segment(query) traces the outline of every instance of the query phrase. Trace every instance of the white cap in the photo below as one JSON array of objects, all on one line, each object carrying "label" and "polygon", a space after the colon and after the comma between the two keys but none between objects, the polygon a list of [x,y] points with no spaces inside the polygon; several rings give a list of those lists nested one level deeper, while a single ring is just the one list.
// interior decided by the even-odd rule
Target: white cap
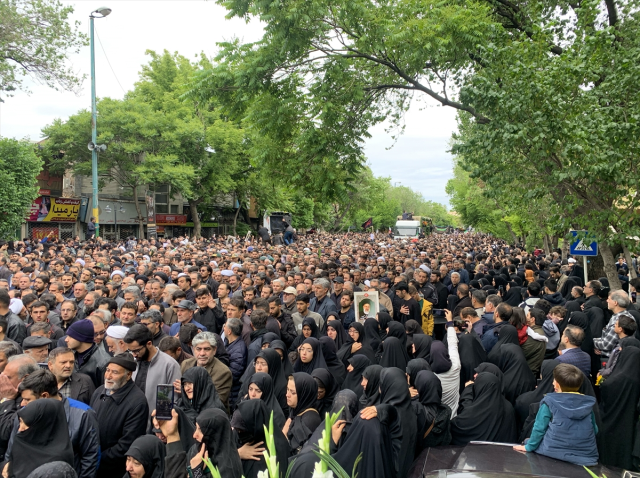
[{"label": "white cap", "polygon": [[123,279],[125,276],[124,272],[123,272],[120,270],[116,270],[112,272],[110,276],[112,278],[116,275],[120,275]]},{"label": "white cap", "polygon": [[229,270],[224,270],[220,273],[224,276],[229,277],[233,275],[234,275],[233,271]]},{"label": "white cap", "polygon": [[573,258],[569,258],[568,261],[568,263],[576,263],[577,261]]},{"label": "white cap", "polygon": [[421,264],[419,267],[419,268],[428,274],[432,273],[431,272],[430,268],[426,265],[425,264]]},{"label": "white cap", "polygon": [[124,338],[129,330],[127,327],[119,325],[113,325],[108,327],[106,331],[106,335],[112,338],[120,340]]},{"label": "white cap", "polygon": [[24,306],[22,300],[17,298],[11,298],[9,308],[14,314],[18,315],[22,310]]}]

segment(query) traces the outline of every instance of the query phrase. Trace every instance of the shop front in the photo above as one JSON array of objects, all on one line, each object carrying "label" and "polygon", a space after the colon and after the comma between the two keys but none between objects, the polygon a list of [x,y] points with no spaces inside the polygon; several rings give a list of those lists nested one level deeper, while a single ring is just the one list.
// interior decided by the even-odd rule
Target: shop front
[{"label": "shop front", "polygon": [[81,200],[78,198],[64,198],[42,195],[35,200],[32,204],[27,218],[26,231],[28,237],[33,240],[39,241],[51,234],[56,238],[67,239],[77,236],[76,223],[80,209]]}]

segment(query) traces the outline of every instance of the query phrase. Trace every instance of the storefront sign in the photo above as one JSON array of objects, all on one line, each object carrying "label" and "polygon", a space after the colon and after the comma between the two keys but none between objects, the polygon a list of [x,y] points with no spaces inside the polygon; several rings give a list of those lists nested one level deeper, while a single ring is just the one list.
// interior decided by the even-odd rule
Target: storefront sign
[{"label": "storefront sign", "polygon": [[187,221],[187,215],[178,215],[160,214],[156,214],[156,225],[186,225]]},{"label": "storefront sign", "polygon": [[80,208],[81,199],[65,198],[54,198],[47,196],[41,196],[32,203],[29,216],[27,220],[31,222],[76,222]]}]

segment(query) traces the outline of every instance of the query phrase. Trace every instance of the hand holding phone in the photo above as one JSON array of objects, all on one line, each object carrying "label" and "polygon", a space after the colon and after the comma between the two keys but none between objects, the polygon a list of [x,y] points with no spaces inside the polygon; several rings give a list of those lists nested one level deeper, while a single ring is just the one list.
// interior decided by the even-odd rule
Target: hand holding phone
[{"label": "hand holding phone", "polygon": [[172,420],[172,412],[174,404],[174,386],[171,384],[157,384],[156,409],[156,418],[159,420]]}]

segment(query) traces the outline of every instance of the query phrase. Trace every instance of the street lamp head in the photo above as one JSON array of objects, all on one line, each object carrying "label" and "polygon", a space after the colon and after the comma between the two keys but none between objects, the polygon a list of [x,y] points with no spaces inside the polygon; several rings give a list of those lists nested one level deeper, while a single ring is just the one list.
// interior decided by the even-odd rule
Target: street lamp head
[{"label": "street lamp head", "polygon": [[100,16],[96,18],[102,18],[108,16],[112,11],[110,8],[106,7],[101,7],[99,8],[93,12],[92,13],[92,17],[94,13],[98,13]]}]

